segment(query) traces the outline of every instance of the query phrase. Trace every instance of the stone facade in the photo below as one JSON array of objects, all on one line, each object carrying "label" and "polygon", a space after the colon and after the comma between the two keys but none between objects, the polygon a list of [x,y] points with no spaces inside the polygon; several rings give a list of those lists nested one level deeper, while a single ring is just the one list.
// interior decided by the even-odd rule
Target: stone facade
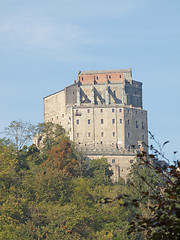
[{"label": "stone facade", "polygon": [[147,112],[142,108],[142,83],[137,81],[132,80],[132,73],[131,69],[127,69],[123,70],[91,71],[78,72],[77,80],[73,85],[67,87],[63,90],[48,96],[44,98],[44,121],[47,122],[51,121],[62,125],[66,130],[70,137],[75,143],[78,148],[85,154],[87,158],[91,158],[106,157],[112,166],[114,173],[114,181],[117,181],[120,177],[125,178],[140,146],[149,144],[148,143]]}]

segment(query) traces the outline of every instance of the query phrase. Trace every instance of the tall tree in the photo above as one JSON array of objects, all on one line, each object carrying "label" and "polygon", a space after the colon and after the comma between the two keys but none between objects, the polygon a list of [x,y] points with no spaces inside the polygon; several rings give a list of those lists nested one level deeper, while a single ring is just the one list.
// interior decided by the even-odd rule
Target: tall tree
[{"label": "tall tree", "polygon": [[39,123],[36,128],[36,136],[38,145],[40,146],[42,150],[47,151],[49,150],[60,141],[60,138],[65,135],[65,130],[61,125],[52,123],[53,122],[50,122],[46,123]]},{"label": "tall tree", "polygon": [[[180,169],[180,163],[177,159],[172,165],[162,164],[155,155],[146,155],[146,153],[141,153],[143,154],[138,154],[138,161],[135,168],[136,168],[133,172],[134,176],[132,180],[135,179],[132,183],[137,191],[136,182],[137,177],[142,187],[138,189],[141,196],[141,209],[143,204],[147,210],[145,214],[137,214],[135,219],[131,223],[131,227],[130,232],[140,231],[145,234],[146,239],[151,239],[156,240],[160,239],[165,240],[176,240],[180,239]],[[137,168],[141,168],[141,171],[137,171]]]},{"label": "tall tree", "polygon": [[30,140],[32,140],[32,138],[35,132],[35,126],[28,122],[24,122],[20,120],[18,121],[12,121],[10,125],[7,127],[5,129],[3,133],[11,140],[14,145],[16,149],[17,150],[21,150],[24,145],[29,143]]}]

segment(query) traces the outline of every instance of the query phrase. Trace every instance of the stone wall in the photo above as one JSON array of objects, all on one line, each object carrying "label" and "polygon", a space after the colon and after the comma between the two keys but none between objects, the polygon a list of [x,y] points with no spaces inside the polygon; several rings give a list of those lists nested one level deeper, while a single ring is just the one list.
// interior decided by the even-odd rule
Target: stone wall
[{"label": "stone wall", "polygon": [[137,81],[132,80],[132,73],[131,69],[127,69],[123,70],[91,71],[79,72],[78,77],[78,81],[72,85],[67,87],[63,90],[48,96],[44,98],[44,121],[57,123],[63,126],[70,137],[81,151],[87,156],[92,157],[99,157],[106,156],[108,161],[112,163],[112,167],[115,172],[114,176],[114,180],[116,180],[120,177],[126,177],[129,167],[131,166],[130,161],[136,155],[135,150],[139,149],[139,145],[147,146],[148,142],[147,112],[142,109],[142,83]]}]

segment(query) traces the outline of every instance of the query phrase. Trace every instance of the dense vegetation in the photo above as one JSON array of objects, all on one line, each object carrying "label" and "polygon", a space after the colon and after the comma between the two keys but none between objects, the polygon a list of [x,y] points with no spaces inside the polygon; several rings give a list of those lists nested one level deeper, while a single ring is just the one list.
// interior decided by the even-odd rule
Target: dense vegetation
[{"label": "dense vegetation", "polygon": [[[14,121],[5,131],[9,139],[0,139],[0,239],[6,240],[43,239],[103,239],[122,239],[120,240],[133,239],[178,239],[179,223],[179,173],[175,165],[171,166],[171,173],[164,172],[158,165],[154,166],[145,153],[140,154],[126,185],[123,181],[114,184],[111,180],[112,172],[106,159],[91,160],[88,167],[81,154],[76,149],[73,144],[65,134],[64,130],[61,126],[50,123],[46,124],[40,124],[36,127],[21,122]],[[41,152],[34,144],[28,147],[23,144],[36,132],[39,136],[43,134]]]}]

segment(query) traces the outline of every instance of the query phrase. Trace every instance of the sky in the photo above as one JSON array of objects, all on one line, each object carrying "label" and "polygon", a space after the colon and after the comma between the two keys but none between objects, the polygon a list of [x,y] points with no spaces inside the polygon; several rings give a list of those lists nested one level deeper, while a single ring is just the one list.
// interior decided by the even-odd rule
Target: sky
[{"label": "sky", "polygon": [[0,122],[0,132],[9,125],[11,121],[17,120],[30,121],[33,125],[43,121],[43,97],[58,91],[71,84],[77,79],[78,71],[120,69],[132,68],[134,80],[143,82],[143,106],[148,112],[148,125],[149,129],[160,143],[171,141],[164,148],[166,156],[172,160],[174,151],[178,151],[177,155],[178,159],[180,155],[180,80],[179,76],[180,64],[180,0],[174,0],[93,0],[89,1],[79,0],[33,0],[29,1],[21,0],[0,0]]}]

